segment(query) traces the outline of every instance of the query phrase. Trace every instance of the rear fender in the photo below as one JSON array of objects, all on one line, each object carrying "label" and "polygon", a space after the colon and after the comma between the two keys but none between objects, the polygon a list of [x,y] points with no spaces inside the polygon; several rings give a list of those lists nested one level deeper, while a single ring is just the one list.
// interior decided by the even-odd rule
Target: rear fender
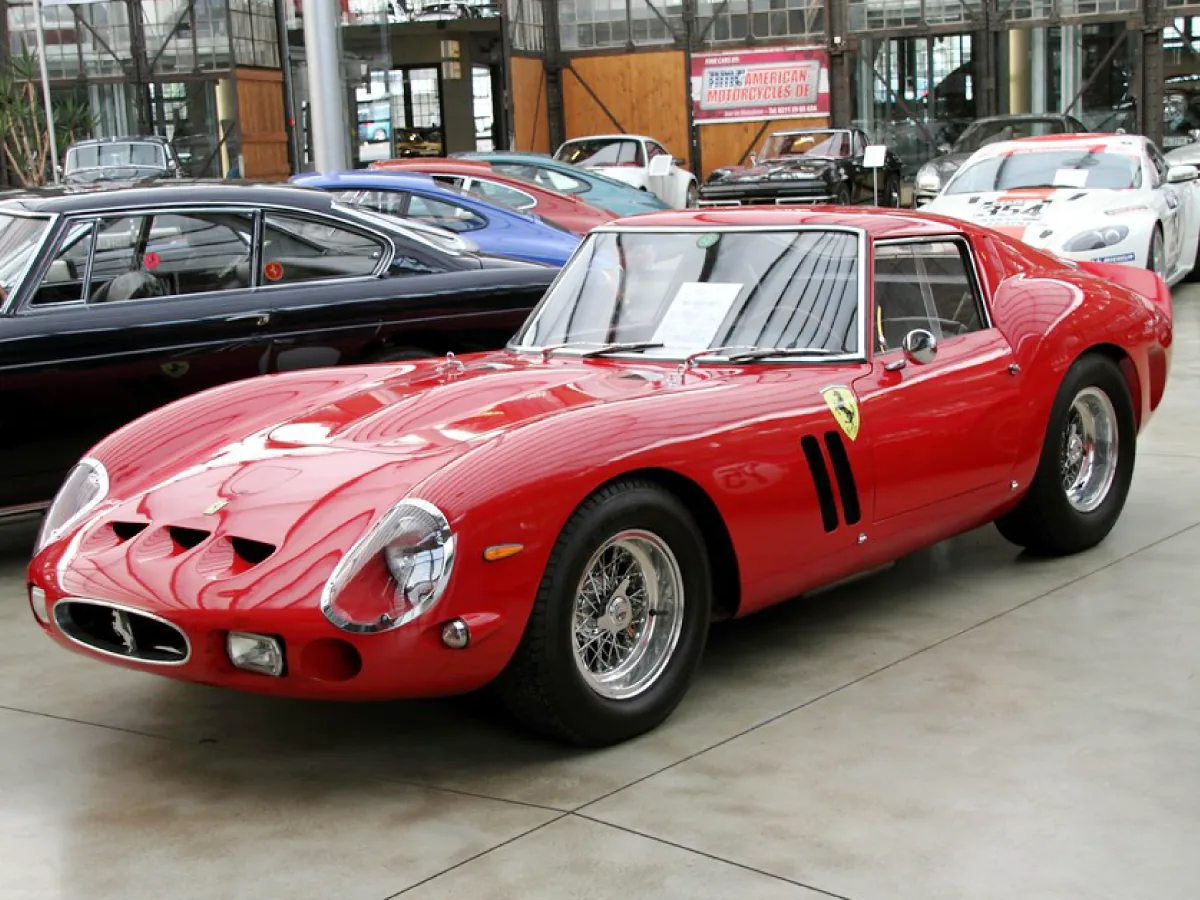
[{"label": "rear fender", "polygon": [[1172,315],[1172,303],[1170,290],[1165,281],[1153,272],[1132,266],[1091,261],[1082,261],[1078,263],[1082,270],[1127,288],[1150,301],[1170,319]]}]

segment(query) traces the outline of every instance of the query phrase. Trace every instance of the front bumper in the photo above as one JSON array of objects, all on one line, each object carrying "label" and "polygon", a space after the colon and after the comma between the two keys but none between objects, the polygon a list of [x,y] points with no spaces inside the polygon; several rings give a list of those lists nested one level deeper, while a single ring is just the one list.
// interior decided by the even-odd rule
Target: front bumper
[{"label": "front bumper", "polygon": [[797,181],[793,182],[774,182],[754,185],[744,184],[703,186],[700,190],[699,207],[731,207],[751,205],[785,205],[831,203],[835,197],[828,184],[823,181]]}]

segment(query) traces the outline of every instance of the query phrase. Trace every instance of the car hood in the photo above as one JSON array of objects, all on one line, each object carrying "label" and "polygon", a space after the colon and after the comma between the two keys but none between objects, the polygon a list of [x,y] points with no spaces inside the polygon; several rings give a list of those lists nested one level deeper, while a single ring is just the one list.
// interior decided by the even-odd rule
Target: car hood
[{"label": "car hood", "polygon": [[930,167],[938,174],[940,182],[943,186],[949,179],[971,156],[972,152],[958,152],[941,155],[930,160],[921,168]]},{"label": "car hood", "polygon": [[249,521],[240,533],[274,544],[284,539],[290,526],[316,505],[336,497],[357,494],[371,511],[384,510],[448,462],[516,429],[581,406],[632,399],[664,385],[668,369],[660,366],[633,370],[627,365],[553,359],[504,352],[449,360],[424,360],[401,364],[350,367],[252,379],[175,403],[117,432],[92,452],[108,468],[112,486],[109,515],[126,516],[131,521],[204,522],[204,511],[219,503],[224,517]]},{"label": "car hood", "polygon": [[993,228],[1036,247],[1058,248],[1075,235],[1095,227],[1126,222],[1130,216],[1141,212],[1150,213],[1145,196],[1139,191],[1121,190],[1059,188],[1039,188],[969,194],[941,194],[922,209]]},{"label": "car hood", "polygon": [[776,180],[783,180],[796,176],[820,177],[835,168],[835,161],[828,159],[812,158],[765,160],[752,167],[728,167],[714,171],[709,179],[708,184],[749,183]]},{"label": "car hood", "polygon": [[1192,142],[1171,150],[1165,154],[1165,158],[1170,165],[1195,165],[1200,166],[1200,142]]}]

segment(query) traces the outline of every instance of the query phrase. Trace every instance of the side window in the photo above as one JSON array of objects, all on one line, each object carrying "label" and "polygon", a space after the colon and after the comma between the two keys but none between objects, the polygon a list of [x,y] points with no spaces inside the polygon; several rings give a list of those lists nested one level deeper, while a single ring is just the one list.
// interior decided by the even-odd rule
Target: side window
[{"label": "side window", "polygon": [[483,218],[467,208],[455,204],[413,194],[409,200],[407,217],[457,233],[472,231],[485,227],[487,223]]},{"label": "side window", "polygon": [[536,200],[529,195],[517,189],[496,182],[472,178],[466,191],[472,194],[493,203],[517,210],[528,210],[536,206]]},{"label": "side window", "polygon": [[659,156],[668,155],[666,150],[659,144],[655,142],[648,142],[647,145],[648,155],[649,159],[653,159]]},{"label": "side window", "polygon": [[166,213],[100,220],[96,229],[95,245],[88,288],[88,299],[93,302],[114,302],[224,290],[244,289],[251,285],[250,264],[254,217],[244,213]]},{"label": "side window", "polygon": [[262,280],[267,283],[288,284],[335,278],[368,276],[374,273],[384,253],[384,245],[378,240],[335,223],[313,220],[285,214],[268,213],[264,217],[261,262]]},{"label": "side window", "polygon": [[1153,186],[1156,187],[1166,182],[1169,167],[1164,157],[1155,145],[1148,142],[1146,146],[1148,155],[1150,160],[1153,174]]},{"label": "side window", "polygon": [[875,247],[875,340],[877,351],[884,352],[898,349],[907,333],[915,329],[926,329],[942,340],[980,330],[984,325],[966,247],[959,241],[942,240],[918,243],[882,244]]},{"label": "side window", "polygon": [[50,264],[30,302],[32,306],[39,307],[84,300],[88,262],[91,252],[94,223],[90,221],[71,223],[65,232]]},{"label": "side window", "polygon": [[864,134],[859,131],[854,131],[852,134],[853,149],[852,150],[852,156],[859,157],[865,155],[866,141]]},{"label": "side window", "polygon": [[407,194],[398,191],[386,190],[367,190],[345,190],[334,193],[335,199],[347,205],[357,207],[388,215],[401,216],[405,214]]},{"label": "side window", "polygon": [[443,175],[433,175],[432,178],[434,182],[441,185],[455,188],[464,189],[467,179],[461,176]]}]

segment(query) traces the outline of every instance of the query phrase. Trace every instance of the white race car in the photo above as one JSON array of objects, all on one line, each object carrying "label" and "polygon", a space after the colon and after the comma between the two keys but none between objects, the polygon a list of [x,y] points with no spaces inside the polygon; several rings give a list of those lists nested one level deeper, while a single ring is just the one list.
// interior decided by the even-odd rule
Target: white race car
[{"label": "white race car", "polygon": [[596,171],[604,175],[656,195],[673,209],[696,207],[698,203],[698,186],[696,177],[684,168],[682,160],[677,160],[657,141],[648,137],[633,135],[599,135],[569,140],[560,146],[554,156],[556,160]]},{"label": "white race car", "polygon": [[924,210],[987,226],[1067,258],[1125,264],[1152,269],[1171,285],[1185,277],[1195,266],[1200,238],[1200,186],[1197,182],[1198,168],[1191,165],[1169,165],[1154,143],[1142,136],[1084,134],[1029,138],[988,145],[975,152]]}]

